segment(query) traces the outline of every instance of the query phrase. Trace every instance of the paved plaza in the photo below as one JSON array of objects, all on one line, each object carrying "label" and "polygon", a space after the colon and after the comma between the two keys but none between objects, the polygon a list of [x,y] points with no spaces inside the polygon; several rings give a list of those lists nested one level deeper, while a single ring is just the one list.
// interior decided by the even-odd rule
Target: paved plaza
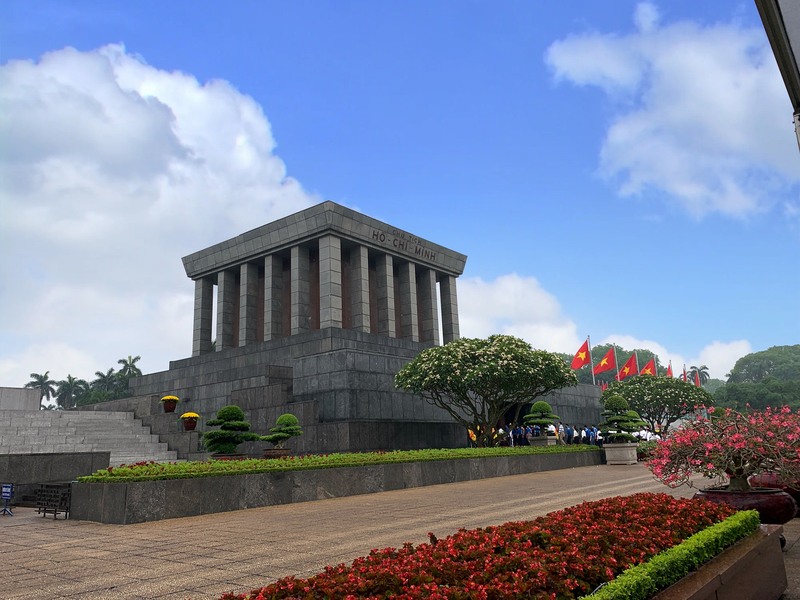
[{"label": "paved plaza", "polygon": [[[693,489],[670,490],[655,480],[643,465],[613,466],[603,465],[490,479],[226,513],[122,526],[41,517],[31,508],[15,508],[13,517],[0,516],[1,598],[19,600],[30,598],[119,599],[214,599],[226,591],[244,592],[287,575],[309,576],[327,565],[350,561],[372,549],[428,541],[428,531],[442,537],[462,528],[472,528],[531,518],[588,500],[647,491],[690,497]],[[800,518],[785,526],[788,551],[784,554],[790,586],[783,600],[800,600]]]}]

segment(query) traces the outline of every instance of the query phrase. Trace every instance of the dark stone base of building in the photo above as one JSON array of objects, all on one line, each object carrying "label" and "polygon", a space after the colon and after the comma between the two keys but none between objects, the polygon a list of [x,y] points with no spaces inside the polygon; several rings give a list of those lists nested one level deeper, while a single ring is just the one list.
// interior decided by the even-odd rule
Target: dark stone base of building
[{"label": "dark stone base of building", "polygon": [[[394,375],[429,344],[337,328],[326,328],[275,340],[229,349],[171,362],[169,370],[133,379],[130,385],[136,396],[82,408],[90,410],[130,410],[184,458],[204,458],[200,438],[206,422],[223,406],[233,404],[242,407],[254,433],[267,434],[279,415],[289,412],[297,416],[304,430],[304,435],[289,441],[288,446],[296,453],[318,453],[408,449],[462,447],[467,444],[466,432],[445,411],[433,406],[420,397],[394,388]],[[599,387],[579,386],[551,395],[548,399],[564,422],[594,424],[599,418]],[[178,416],[187,410],[201,414],[197,432],[182,432]],[[159,398],[168,394],[182,398],[174,415],[162,415]],[[269,443],[251,442],[240,445],[241,452],[257,456]]]}]

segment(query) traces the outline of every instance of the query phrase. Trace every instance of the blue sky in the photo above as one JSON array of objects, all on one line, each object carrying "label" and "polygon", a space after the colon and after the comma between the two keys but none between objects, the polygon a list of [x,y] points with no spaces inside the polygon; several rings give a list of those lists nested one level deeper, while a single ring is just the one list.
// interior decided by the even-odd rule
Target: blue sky
[{"label": "blue sky", "polygon": [[789,100],[753,1],[663,2],[398,2],[45,2],[12,0],[0,4],[0,271],[0,386],[22,386],[33,372],[89,378],[132,353],[148,373],[190,354],[193,286],[182,270],[180,257],[321,201],[331,199],[469,256],[458,290],[463,336],[515,333],[543,349],[573,353],[584,339],[654,349],[663,362],[709,365],[712,376],[723,378],[740,356],[772,346],[800,343],[798,252],[800,248],[800,153],[793,132]]}]

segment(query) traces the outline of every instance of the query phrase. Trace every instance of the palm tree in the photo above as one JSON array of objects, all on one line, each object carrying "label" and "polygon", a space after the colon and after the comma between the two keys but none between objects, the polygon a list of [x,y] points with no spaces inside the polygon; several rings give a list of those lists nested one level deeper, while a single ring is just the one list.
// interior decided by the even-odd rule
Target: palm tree
[{"label": "palm tree", "polygon": [[56,393],[56,403],[63,409],[75,407],[81,397],[88,393],[89,389],[89,384],[85,380],[76,378],[70,375],[68,375],[66,380],[59,381]]},{"label": "palm tree", "polygon": [[687,376],[690,382],[695,380],[695,373],[698,376],[701,386],[705,384],[710,378],[707,365],[702,365],[699,367],[692,365],[688,371]]},{"label": "palm tree", "polygon": [[91,389],[111,394],[115,393],[119,387],[119,379],[115,370],[112,368],[105,373],[99,371],[95,372],[96,378],[91,385]]},{"label": "palm tree", "polygon": [[120,359],[116,362],[122,366],[118,374],[127,380],[133,377],[137,377],[142,375],[142,372],[136,364],[141,358],[139,355],[135,356],[128,355],[127,359]]},{"label": "palm tree", "polygon": [[44,407],[42,400],[46,398],[49,402],[50,398],[55,395],[56,392],[54,387],[57,383],[56,381],[49,379],[49,370],[42,374],[34,373],[30,373],[31,381],[24,385],[25,388],[40,390],[40,407]]}]

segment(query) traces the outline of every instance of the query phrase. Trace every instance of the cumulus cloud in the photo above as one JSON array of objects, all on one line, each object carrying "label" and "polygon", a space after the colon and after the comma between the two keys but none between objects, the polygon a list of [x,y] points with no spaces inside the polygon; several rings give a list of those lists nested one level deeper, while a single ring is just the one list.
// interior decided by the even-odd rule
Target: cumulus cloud
[{"label": "cumulus cloud", "polygon": [[650,192],[682,207],[697,218],[713,212],[740,218],[773,208],[771,198],[800,184],[794,136],[790,124],[791,107],[763,30],[726,22],[705,26],[690,22],[661,23],[656,5],[642,2],[634,12],[635,31],[624,36],[590,32],[557,40],[547,50],[545,60],[557,81],[601,88],[608,97],[612,116],[600,151],[599,173],[616,185],[622,195],[632,196]]},{"label": "cumulus cloud", "polygon": [[523,338],[536,348],[557,352],[574,352],[581,343],[575,323],[565,316],[557,299],[543,288],[534,277],[524,277],[513,273],[498,277],[490,282],[477,277],[460,277],[458,283],[460,331],[462,336],[480,338],[495,334],[507,334]]},{"label": "cumulus cloud", "polygon": [[0,286],[0,327],[9,338],[0,355],[0,385],[19,386],[28,381],[29,372],[51,370],[51,377],[91,377],[94,370],[110,368],[109,358],[141,353],[140,348],[157,349],[157,355],[145,354],[140,365],[147,371],[166,369],[168,360],[189,355],[193,288],[182,269],[180,257],[320,201],[290,177],[276,150],[270,124],[257,102],[223,80],[200,82],[189,74],[160,70],[115,44],[88,53],[69,48],[45,54],[37,61],[12,61],[0,67],[0,196],[3,217],[0,221],[0,275],[9,285]]}]

